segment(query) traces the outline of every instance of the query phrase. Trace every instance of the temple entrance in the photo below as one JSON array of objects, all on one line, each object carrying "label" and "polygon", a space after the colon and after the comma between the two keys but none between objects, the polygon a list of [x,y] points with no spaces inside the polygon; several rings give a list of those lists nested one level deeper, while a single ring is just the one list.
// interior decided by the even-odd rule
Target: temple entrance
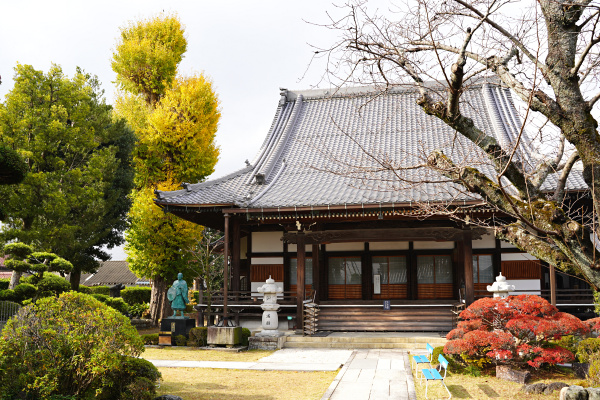
[{"label": "temple entrance", "polygon": [[407,263],[406,256],[376,256],[372,258],[373,284],[373,299],[407,299]]},{"label": "temple entrance", "polygon": [[358,299],[362,299],[362,263],[360,257],[329,257],[328,262],[328,296],[330,300]]}]

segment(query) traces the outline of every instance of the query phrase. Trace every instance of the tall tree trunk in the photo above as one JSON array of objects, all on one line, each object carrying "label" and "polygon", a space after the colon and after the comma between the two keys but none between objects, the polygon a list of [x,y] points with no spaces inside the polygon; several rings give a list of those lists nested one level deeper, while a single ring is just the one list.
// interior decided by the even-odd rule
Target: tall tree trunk
[{"label": "tall tree trunk", "polygon": [[18,285],[22,275],[22,272],[14,271],[13,270],[11,277],[11,279],[9,285],[9,289],[13,289]]},{"label": "tall tree trunk", "polygon": [[153,325],[158,325],[159,320],[163,318],[168,313],[170,308],[168,304],[167,293],[167,283],[165,279],[157,275],[152,281],[152,287],[150,305],[150,314],[152,321]]},{"label": "tall tree trunk", "polygon": [[74,268],[71,272],[69,278],[71,286],[72,291],[76,291],[80,288],[79,287],[81,276],[81,270],[78,268]]}]

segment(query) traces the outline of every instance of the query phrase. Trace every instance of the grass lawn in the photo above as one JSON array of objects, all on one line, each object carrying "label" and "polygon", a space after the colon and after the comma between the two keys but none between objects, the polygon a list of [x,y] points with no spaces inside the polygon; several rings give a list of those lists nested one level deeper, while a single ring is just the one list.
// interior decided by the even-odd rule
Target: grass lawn
[{"label": "grass lawn", "polygon": [[[556,391],[551,395],[538,395],[526,394],[519,389],[524,385],[495,378],[495,369],[482,372],[481,376],[477,377],[466,375],[448,373],[445,381],[452,395],[452,399],[516,399],[551,400],[558,399],[560,391]],[[567,374],[559,370],[551,371],[540,371],[536,373],[528,383],[538,383],[563,382],[569,385],[579,384],[583,381],[571,374]],[[428,399],[448,399],[447,393],[439,382],[429,382]],[[425,381],[422,386],[415,377],[415,386],[418,400],[425,399]],[[413,377],[416,375],[413,370]]]},{"label": "grass lawn", "polygon": [[337,371],[329,372],[304,372],[236,370],[189,368],[158,368],[162,374],[162,386],[157,390],[158,395],[169,394],[177,395],[186,400],[212,399],[243,400],[286,400],[293,399],[297,400],[320,399],[337,374]]},{"label": "grass lawn", "polygon": [[144,352],[141,356],[146,359],[161,360],[203,361],[226,361],[249,362],[256,361],[264,357],[271,355],[274,351],[258,350],[254,350],[239,352],[233,352],[217,350],[208,350],[194,349],[175,347],[165,347],[163,348],[146,348]]}]

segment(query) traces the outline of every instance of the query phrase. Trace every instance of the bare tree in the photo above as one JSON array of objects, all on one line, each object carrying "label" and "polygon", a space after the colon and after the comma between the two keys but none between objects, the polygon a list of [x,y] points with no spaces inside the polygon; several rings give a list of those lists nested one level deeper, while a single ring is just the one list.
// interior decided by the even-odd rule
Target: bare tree
[{"label": "bare tree", "polygon": [[202,238],[190,251],[191,257],[190,264],[190,268],[200,280],[199,293],[200,291],[199,302],[202,302],[202,293],[204,288],[206,294],[207,312],[211,312],[212,296],[221,290],[224,280],[224,256],[220,248],[223,244],[222,237],[217,231],[205,227]]},{"label": "bare tree", "polygon": [[[342,18],[332,18],[326,27],[340,31],[340,41],[328,48],[318,49],[316,55],[328,58],[328,77],[339,84],[372,84],[385,91],[400,85],[411,85],[419,91],[417,102],[423,112],[438,118],[477,147],[484,156],[481,165],[462,163],[438,150],[422,154],[423,165],[407,165],[387,155],[365,148],[368,156],[376,160],[376,168],[368,171],[345,159],[345,172],[368,179],[381,170],[393,171],[397,183],[412,184],[405,171],[426,166],[440,177],[461,186],[462,190],[480,197],[492,208],[507,218],[484,222],[493,226],[496,236],[565,271],[575,271],[596,288],[600,287],[600,255],[595,247],[600,211],[600,138],[593,113],[600,95],[598,81],[599,74],[600,8],[596,2],[589,0],[548,0],[530,1],[492,0],[408,0],[404,3],[392,3],[383,11],[365,0],[345,4]],[[522,124],[516,138],[510,144],[502,143],[465,114],[468,104],[463,97],[469,85],[483,78],[493,77],[523,102]],[[581,174],[589,189],[590,209],[586,216],[576,216],[570,207],[575,200],[565,195],[566,182],[571,174]],[[550,192],[543,185],[552,174],[555,184]],[[433,213],[454,211],[423,204]]]}]

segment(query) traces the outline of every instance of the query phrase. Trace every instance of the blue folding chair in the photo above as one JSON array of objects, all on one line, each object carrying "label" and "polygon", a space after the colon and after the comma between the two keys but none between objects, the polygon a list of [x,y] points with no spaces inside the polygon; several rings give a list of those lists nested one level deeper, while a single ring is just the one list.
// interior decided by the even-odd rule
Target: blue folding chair
[{"label": "blue folding chair", "polygon": [[[421,386],[423,377],[426,381],[426,388],[425,397],[427,400],[427,396],[428,382],[431,381],[440,381],[443,387],[445,388],[449,395],[449,399],[451,398],[451,394],[449,390],[445,384],[444,379],[445,379],[448,366],[448,361],[440,354],[438,358],[440,371],[435,368],[427,369],[421,369],[421,373],[422,371]],[[442,377],[440,373],[442,368],[444,369],[444,374]]]},{"label": "blue folding chair", "polygon": [[428,356],[422,355],[416,355],[412,357],[413,361],[415,364],[416,377],[418,377],[419,370],[418,367],[421,364],[425,364],[429,365],[430,368],[431,366],[431,360],[433,352],[433,346],[432,346],[428,343],[427,342],[426,347],[426,348],[428,352]]}]

